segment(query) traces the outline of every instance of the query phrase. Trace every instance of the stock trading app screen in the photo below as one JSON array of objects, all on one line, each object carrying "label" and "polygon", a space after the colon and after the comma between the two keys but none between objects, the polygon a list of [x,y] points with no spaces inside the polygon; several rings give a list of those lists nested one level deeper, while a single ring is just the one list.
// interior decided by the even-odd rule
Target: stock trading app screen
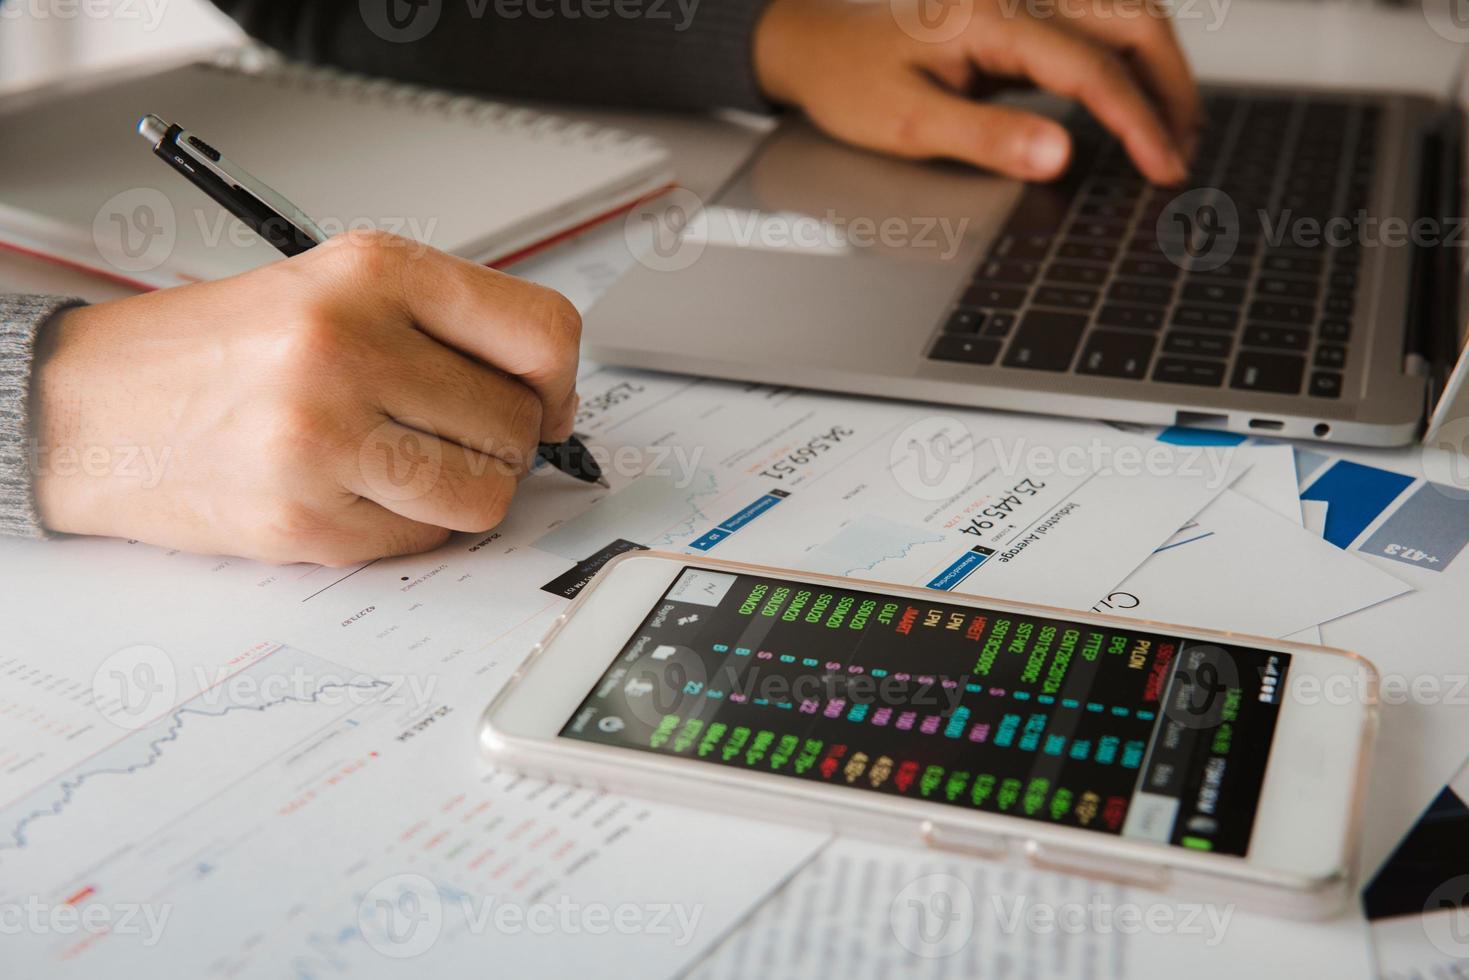
[{"label": "stock trading app screen", "polygon": [[1247,851],[1290,657],[1283,653],[1201,642],[1150,632],[705,569],[685,568],[562,730],[560,735],[722,765],[1234,855]]}]

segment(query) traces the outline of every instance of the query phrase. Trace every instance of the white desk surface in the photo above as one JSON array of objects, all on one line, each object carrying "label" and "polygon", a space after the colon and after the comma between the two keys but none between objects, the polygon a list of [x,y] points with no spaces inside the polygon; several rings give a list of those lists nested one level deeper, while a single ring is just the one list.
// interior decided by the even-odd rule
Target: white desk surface
[{"label": "white desk surface", "polygon": [[[1428,29],[1421,10],[1383,11],[1271,0],[1215,0],[1213,9],[1201,1],[1180,21],[1179,31],[1201,78],[1389,88],[1441,96],[1452,90],[1459,50]],[[1363,862],[1370,869],[1381,861],[1469,751],[1469,713],[1449,704],[1402,704],[1384,711],[1379,756],[1369,792]],[[1331,624],[1326,631],[1327,643],[1354,648],[1372,659],[1379,651],[1400,665],[1402,648],[1461,650],[1462,630],[1453,597],[1440,592],[1393,599],[1401,608],[1385,615],[1380,607]],[[752,145],[753,137],[707,121],[604,114],[624,125],[653,130],[673,144],[679,176],[697,188],[713,189]],[[32,258],[0,250],[0,291],[57,293],[101,301],[129,295],[129,288]],[[1422,475],[1421,452],[1411,448],[1391,452],[1339,450],[1340,455]],[[1455,659],[1437,655],[1423,670],[1443,672]]]}]

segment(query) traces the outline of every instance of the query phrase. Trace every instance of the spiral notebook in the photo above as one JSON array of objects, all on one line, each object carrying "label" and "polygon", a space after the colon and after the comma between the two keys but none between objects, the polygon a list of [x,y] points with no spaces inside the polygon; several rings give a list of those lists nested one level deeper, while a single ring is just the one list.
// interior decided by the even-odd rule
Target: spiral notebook
[{"label": "spiral notebook", "polygon": [[666,150],[650,139],[485,100],[274,60],[247,53],[101,84],[82,84],[0,104],[0,243],[144,286],[161,287],[231,275],[278,259],[280,255],[154,156],[135,128],[140,115],[151,112],[199,133],[308,213],[329,234],[366,226],[384,229],[475,261],[498,265],[632,206],[636,201],[671,183]]}]

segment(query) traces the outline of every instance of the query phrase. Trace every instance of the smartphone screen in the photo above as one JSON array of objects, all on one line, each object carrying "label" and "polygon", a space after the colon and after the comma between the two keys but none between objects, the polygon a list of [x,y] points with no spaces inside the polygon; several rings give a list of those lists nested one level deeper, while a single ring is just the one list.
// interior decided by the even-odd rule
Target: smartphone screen
[{"label": "smartphone screen", "polygon": [[560,732],[561,736],[818,782],[1232,855],[1246,855],[1291,657],[1284,653],[1182,638],[1141,628],[1111,626],[743,574],[688,567],[683,570]]}]

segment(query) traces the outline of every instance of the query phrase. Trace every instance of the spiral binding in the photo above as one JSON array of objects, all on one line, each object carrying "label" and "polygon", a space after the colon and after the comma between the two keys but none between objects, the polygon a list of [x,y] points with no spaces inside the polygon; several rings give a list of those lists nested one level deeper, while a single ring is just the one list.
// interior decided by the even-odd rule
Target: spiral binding
[{"label": "spiral binding", "polygon": [[255,45],[223,50],[199,65],[206,69],[253,77],[286,91],[309,92],[420,113],[432,113],[457,122],[541,141],[555,141],[566,147],[575,146],[627,158],[659,152],[659,143],[652,138],[473,96],[288,60]]}]

